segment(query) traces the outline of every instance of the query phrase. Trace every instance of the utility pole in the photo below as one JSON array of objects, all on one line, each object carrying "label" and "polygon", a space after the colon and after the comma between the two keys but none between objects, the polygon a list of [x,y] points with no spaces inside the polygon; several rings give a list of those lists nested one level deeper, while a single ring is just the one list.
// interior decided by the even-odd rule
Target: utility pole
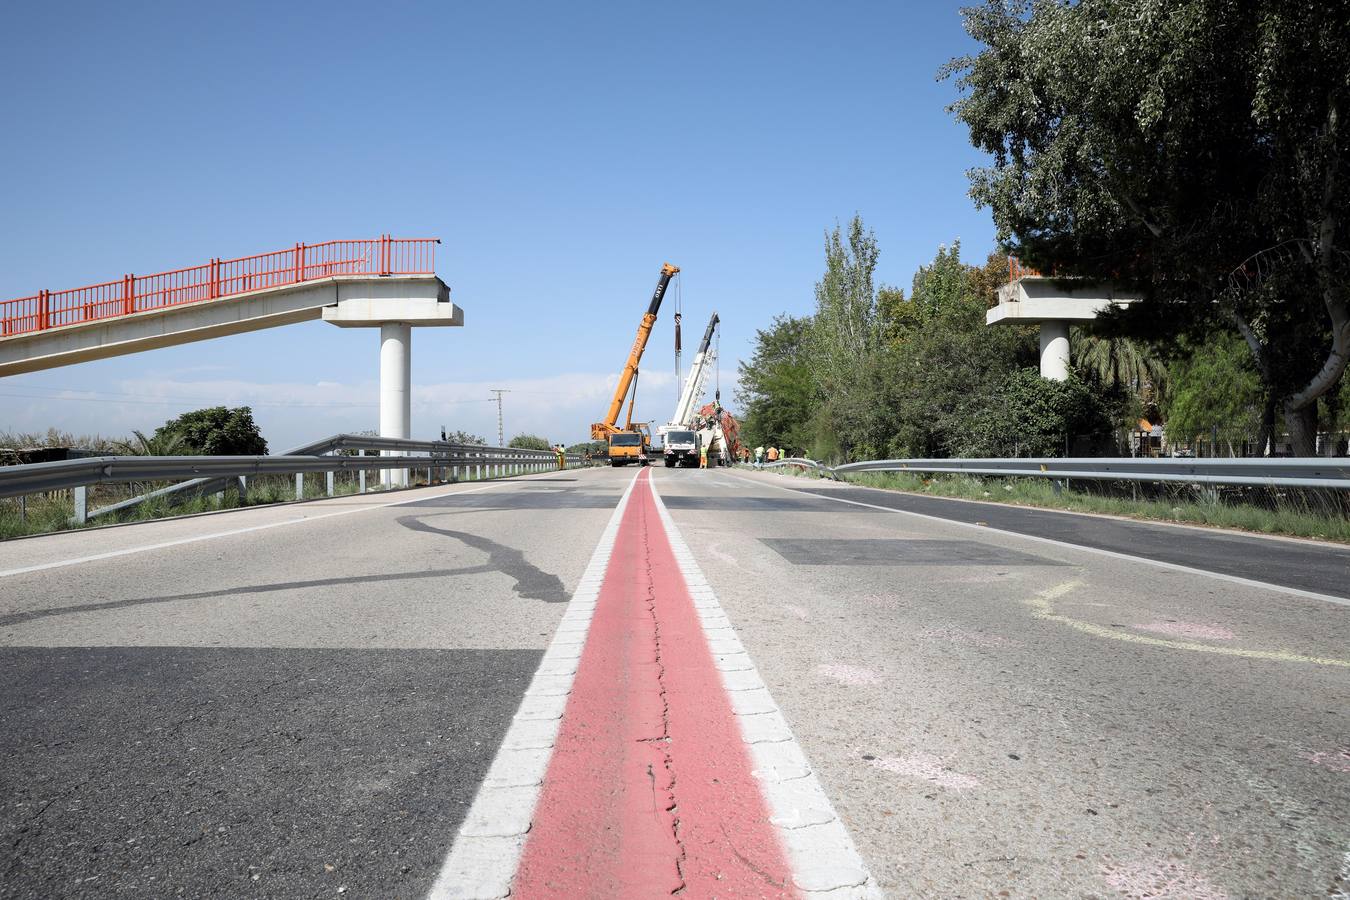
[{"label": "utility pole", "polygon": [[511,391],[508,389],[490,389],[491,392],[496,394],[496,400],[498,408],[498,446],[501,447],[505,446],[503,424],[502,401],[502,394]]}]

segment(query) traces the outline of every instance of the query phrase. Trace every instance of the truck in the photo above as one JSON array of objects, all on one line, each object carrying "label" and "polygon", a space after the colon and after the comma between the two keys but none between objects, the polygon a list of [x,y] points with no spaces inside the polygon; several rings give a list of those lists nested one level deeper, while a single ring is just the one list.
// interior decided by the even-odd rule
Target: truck
[{"label": "truck", "polygon": [[666,468],[682,466],[687,467],[698,467],[700,463],[701,438],[698,432],[691,429],[681,428],[667,428],[663,435],[663,457]]},{"label": "truck", "polygon": [[[591,424],[592,440],[607,440],[611,466],[619,467],[634,462],[644,466],[649,464],[651,453],[650,431],[645,422],[633,422],[633,417],[639,366],[663,299],[672,277],[680,271],[678,267],[666,262],[662,267],[658,281],[647,310],[640,322],[637,334],[604,420]],[[617,424],[625,399],[629,400],[627,420],[622,429]]]}]

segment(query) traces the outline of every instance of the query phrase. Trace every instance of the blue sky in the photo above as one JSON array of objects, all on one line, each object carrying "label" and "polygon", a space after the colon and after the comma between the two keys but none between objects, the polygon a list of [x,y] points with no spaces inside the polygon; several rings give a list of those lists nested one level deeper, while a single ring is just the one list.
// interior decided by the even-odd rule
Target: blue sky
[{"label": "blue sky", "polygon": [[[946,109],[956,87],[934,77],[943,61],[971,50],[955,3],[558,3],[203,4],[130,2],[14,5],[0,34],[0,113],[9,133],[0,145],[0,299],[311,242],[381,234],[441,237],[437,269],[466,313],[465,328],[415,332],[413,434],[430,437],[442,424],[496,437],[496,411],[486,388],[506,387],[506,430],[579,441],[605,405],[663,261],[680,265],[687,338],[694,341],[714,308],[723,318],[721,381],[725,401],[733,395],[736,363],[774,313],[811,311],[825,229],[860,212],[880,241],[879,280],[904,286],[941,243],[961,238],[965,259],[978,260],[994,247],[992,223],[966,196],[965,170],[983,162]],[[376,424],[377,333],[314,322],[0,380],[0,429],[125,433],[211,403],[252,404],[273,449]],[[644,360],[638,414],[660,422],[674,406],[671,295]]]}]

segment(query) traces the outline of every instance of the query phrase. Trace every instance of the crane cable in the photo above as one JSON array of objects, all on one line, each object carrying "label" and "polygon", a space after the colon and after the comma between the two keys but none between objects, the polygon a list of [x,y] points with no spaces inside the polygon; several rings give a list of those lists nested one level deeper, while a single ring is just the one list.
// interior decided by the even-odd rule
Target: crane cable
[{"label": "crane cable", "polygon": [[681,396],[682,388],[681,377],[682,373],[681,360],[682,353],[681,338],[682,303],[682,285],[683,279],[678,272],[675,277],[676,281],[675,313],[674,317],[675,363],[675,385],[677,405]]}]

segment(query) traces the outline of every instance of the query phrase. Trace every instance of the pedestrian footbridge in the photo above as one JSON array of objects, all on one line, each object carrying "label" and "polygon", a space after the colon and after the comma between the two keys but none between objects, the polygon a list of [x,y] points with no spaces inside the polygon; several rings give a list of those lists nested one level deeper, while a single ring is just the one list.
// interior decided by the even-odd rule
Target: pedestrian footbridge
[{"label": "pedestrian footbridge", "polygon": [[378,238],[295,245],[286,249],[234,259],[213,259],[200,265],[144,276],[126,275],[117,280],[63,291],[44,290],[29,296],[0,302],[0,376],[19,374],[322,318],[339,327],[380,327],[380,436],[404,439],[410,438],[411,327],[416,326],[463,326],[463,312],[450,301],[448,286],[434,273],[436,238],[395,239],[385,234]]}]

